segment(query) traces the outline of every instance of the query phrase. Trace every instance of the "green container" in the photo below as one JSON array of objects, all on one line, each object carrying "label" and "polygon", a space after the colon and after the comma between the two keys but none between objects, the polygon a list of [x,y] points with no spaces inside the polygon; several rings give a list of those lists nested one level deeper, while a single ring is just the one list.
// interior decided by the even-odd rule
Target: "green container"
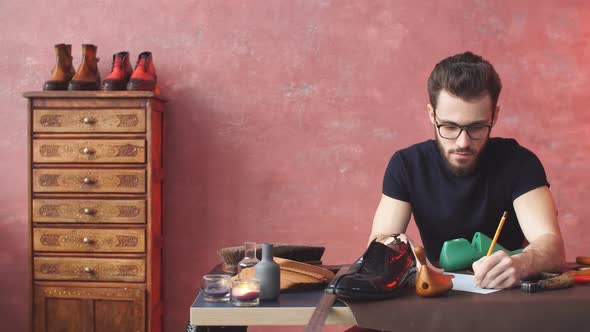
[{"label": "green container", "polygon": [[[476,231],[470,244],[465,238],[461,238],[445,241],[442,247],[439,262],[440,266],[446,271],[455,271],[469,269],[475,261],[486,255],[491,244],[492,240],[484,234]],[[523,249],[518,249],[513,251],[509,251],[496,243],[492,251],[495,252],[501,250],[510,255],[521,253]]]}]

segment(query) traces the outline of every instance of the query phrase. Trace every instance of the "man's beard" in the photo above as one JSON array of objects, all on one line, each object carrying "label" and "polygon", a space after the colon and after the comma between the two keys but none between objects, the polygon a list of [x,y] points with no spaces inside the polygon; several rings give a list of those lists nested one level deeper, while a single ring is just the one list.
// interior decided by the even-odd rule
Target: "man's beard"
[{"label": "man's beard", "polygon": [[[436,144],[438,148],[439,152],[447,167],[454,175],[461,176],[467,176],[473,174],[478,164],[481,155],[487,145],[487,141],[476,156],[476,151],[470,148],[456,149],[452,149],[448,151],[448,155],[441,143],[439,135],[436,135]],[[473,161],[469,164],[462,166],[453,165],[449,159],[452,153],[470,153],[474,155]]]}]

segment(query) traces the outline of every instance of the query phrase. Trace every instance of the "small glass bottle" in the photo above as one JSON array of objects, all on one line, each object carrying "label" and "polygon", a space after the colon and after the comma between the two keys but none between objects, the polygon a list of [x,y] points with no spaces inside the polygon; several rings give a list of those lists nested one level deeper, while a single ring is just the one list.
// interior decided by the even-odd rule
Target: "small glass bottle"
[{"label": "small glass bottle", "polygon": [[259,262],[259,260],[256,256],[256,242],[245,242],[244,245],[244,257],[238,264],[238,278],[242,278],[240,274],[240,273],[244,268],[253,267]]}]

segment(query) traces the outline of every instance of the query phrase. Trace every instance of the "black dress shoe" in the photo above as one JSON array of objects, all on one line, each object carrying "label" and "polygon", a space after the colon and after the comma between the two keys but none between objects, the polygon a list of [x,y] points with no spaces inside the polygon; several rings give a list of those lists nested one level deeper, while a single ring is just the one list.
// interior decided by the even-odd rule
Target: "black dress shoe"
[{"label": "black dress shoe", "polygon": [[372,300],[396,297],[416,272],[416,265],[413,253],[409,243],[400,239],[399,237],[395,237],[395,241],[387,245],[374,240],[369,246],[363,256],[350,266],[348,272],[332,282],[328,287],[328,291],[335,293],[338,298],[350,300]]}]

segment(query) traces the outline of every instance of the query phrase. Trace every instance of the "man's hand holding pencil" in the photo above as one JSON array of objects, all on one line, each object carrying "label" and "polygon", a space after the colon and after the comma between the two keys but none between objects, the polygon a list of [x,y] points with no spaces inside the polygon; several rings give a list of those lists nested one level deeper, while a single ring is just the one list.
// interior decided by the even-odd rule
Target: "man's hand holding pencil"
[{"label": "man's hand holding pencil", "polygon": [[474,273],[476,285],[482,288],[494,288],[498,289],[507,288],[518,286],[524,274],[526,264],[522,261],[527,257],[523,253],[511,256],[501,250],[492,253],[495,246],[507,216],[507,212],[504,212],[488,251],[487,255],[474,262],[472,266]]}]

